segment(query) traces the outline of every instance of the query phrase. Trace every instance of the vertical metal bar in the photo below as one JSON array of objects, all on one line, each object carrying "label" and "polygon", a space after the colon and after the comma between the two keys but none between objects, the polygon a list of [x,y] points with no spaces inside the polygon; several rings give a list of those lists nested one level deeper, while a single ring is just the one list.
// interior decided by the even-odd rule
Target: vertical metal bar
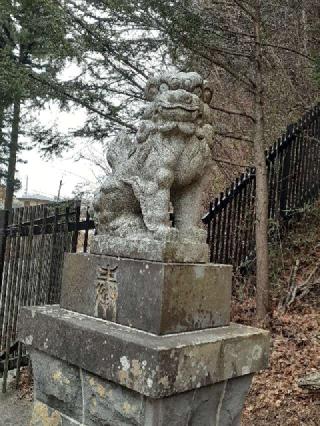
[{"label": "vertical metal bar", "polygon": [[287,212],[286,217],[290,216],[292,213],[292,206],[291,199],[293,183],[293,179],[294,161],[294,144],[295,136],[292,138],[288,147],[289,165],[288,175],[287,180],[287,201],[286,206]]},{"label": "vertical metal bar", "polygon": [[224,193],[222,193],[221,196],[222,209],[222,213],[221,234],[220,232],[221,239],[221,243],[219,259],[219,263],[223,264],[224,263],[225,255],[226,232],[227,216],[227,208],[228,204],[226,202]]},{"label": "vertical metal bar", "polygon": [[268,158],[270,158],[270,160],[268,160],[268,191],[269,195],[268,210],[268,216],[269,218],[273,218],[274,210],[274,192],[275,188],[274,181],[275,173],[274,162],[273,158],[271,161],[271,156],[273,153],[273,145],[271,148],[270,146]]},{"label": "vertical metal bar", "polygon": [[281,177],[280,202],[280,216],[281,218],[285,218],[287,213],[287,200],[288,188],[288,184],[290,165],[290,151],[288,146],[287,145],[284,149],[283,158],[283,165],[282,170]]},{"label": "vertical metal bar", "polygon": [[3,273],[4,269],[5,254],[6,248],[6,231],[8,224],[8,220],[9,214],[8,210],[1,210],[0,213],[0,293],[1,295],[2,291]]},{"label": "vertical metal bar", "polygon": [[235,246],[234,261],[237,267],[238,266],[239,266],[238,260],[239,256],[240,246],[240,222],[241,214],[243,199],[242,200],[243,195],[242,191],[242,187],[241,182],[242,184],[243,177],[241,177],[240,182],[237,186],[238,200],[237,199],[238,203],[236,214],[236,227]]},{"label": "vertical metal bar", "polygon": [[230,237],[232,230],[232,215],[233,197],[233,193],[232,186],[229,191],[226,192],[228,214],[227,214],[226,235],[226,239],[225,256],[224,263],[228,264],[230,261],[230,245],[231,247],[230,241]]},{"label": "vertical metal bar", "polygon": [[31,303],[30,296],[32,293],[32,282],[31,278],[32,264],[33,232],[34,226],[34,219],[35,211],[33,207],[26,207],[26,215],[28,218],[28,232],[26,246],[25,264],[25,268],[24,287],[22,295],[22,304],[25,305],[30,306]]},{"label": "vertical metal bar", "polygon": [[72,253],[76,253],[77,251],[78,240],[79,232],[79,223],[81,210],[81,206],[79,204],[76,208],[75,225],[75,230],[72,239]]},{"label": "vertical metal bar", "polygon": [[245,214],[248,207],[247,193],[248,181],[247,179],[243,179],[243,184],[244,182],[243,189],[242,206],[240,215],[240,243],[239,256],[238,265],[241,265],[243,261],[245,253],[244,254],[245,239],[244,241],[245,235],[245,223],[246,225],[245,218]]},{"label": "vertical metal bar", "polygon": [[293,172],[291,178],[293,182],[292,185],[291,204],[291,208],[294,212],[295,211],[297,207],[297,185],[299,178],[299,157],[300,143],[301,123],[299,123],[297,127],[297,133],[294,142],[294,165]]},{"label": "vertical metal bar", "polygon": [[[36,293],[38,284],[37,281],[38,270],[39,256],[39,239],[35,232],[36,230],[36,226],[34,222],[32,228],[33,241],[32,248],[32,268],[30,274],[31,278],[31,282],[30,305],[34,306],[36,302]],[[33,206],[34,212],[34,214],[35,222],[38,222],[39,218],[39,206],[35,206],[34,208]]]},{"label": "vertical metal bar", "polygon": [[[10,352],[10,348],[12,341],[12,319],[15,301],[16,285],[16,272],[17,264],[19,256],[20,244],[19,231],[13,228],[13,234],[12,236],[14,244],[12,254],[13,252],[13,258],[11,262],[11,271],[10,278],[8,281],[8,295],[7,299],[3,326],[5,331],[5,357],[3,377],[2,390],[3,393],[6,393],[7,387],[7,382],[9,367]],[[19,224],[20,217],[20,213],[19,209],[13,210],[13,225],[15,226]]]},{"label": "vertical metal bar", "polygon": [[317,175],[316,164],[316,144],[314,136],[315,136],[316,119],[314,113],[313,121],[311,127],[310,135],[311,149],[311,170],[309,183],[310,189],[310,197],[312,202],[315,198],[316,190],[316,179],[315,179]]},{"label": "vertical metal bar", "polygon": [[221,200],[223,195],[222,194],[224,193],[220,193],[219,204],[218,203],[219,208],[217,221],[217,225],[215,241],[216,242],[215,249],[215,263],[221,263],[219,255],[220,255],[220,251],[221,239],[222,239],[221,234],[221,227],[223,211],[221,207]]},{"label": "vertical metal bar", "polygon": [[303,142],[303,146],[302,167],[302,173],[301,177],[302,193],[301,191],[302,196],[302,200],[301,207],[305,205],[306,199],[306,187],[307,169],[308,165],[307,161],[308,155],[308,137],[309,121],[309,117],[308,119],[304,133]]},{"label": "vertical metal bar", "polygon": [[251,195],[250,193],[251,199],[251,208],[250,221],[249,238],[248,236],[249,242],[249,246],[248,251],[249,253],[254,252],[255,246],[255,234],[256,214],[255,206],[256,186],[256,178],[255,171],[253,168],[251,171],[252,176]]},{"label": "vertical metal bar", "polygon": [[44,275],[45,263],[46,260],[44,255],[45,251],[45,240],[46,228],[47,210],[47,206],[43,206],[40,210],[41,228],[41,233],[39,237],[40,240],[39,249],[40,264],[38,269],[38,273],[37,282],[39,283],[35,301],[36,305],[42,305],[46,300],[45,296],[47,283]]},{"label": "vertical metal bar", "polygon": [[[89,230],[90,216],[89,212],[89,208],[87,208],[86,213],[85,229],[84,240],[83,252],[86,253],[87,253],[88,249],[88,244]],[[209,245],[210,239],[210,221],[207,226],[208,231],[208,235],[207,240]],[[210,213],[212,209],[212,203],[210,203]]]},{"label": "vertical metal bar", "polygon": [[310,128],[311,124],[309,121],[306,138],[306,155],[305,159],[304,178],[304,203],[308,202],[309,201],[310,191],[309,183],[310,179],[310,154],[311,149],[310,134]]},{"label": "vertical metal bar", "polygon": [[19,220],[17,233],[18,233],[19,251],[17,253],[17,259],[18,259],[16,267],[15,284],[15,289],[14,304],[12,314],[12,341],[16,340],[16,333],[17,319],[20,306],[21,298],[21,278],[23,265],[24,255],[24,238],[22,235],[22,228],[24,213],[24,208],[19,208]]},{"label": "vertical metal bar", "polygon": [[244,248],[244,260],[248,259],[249,258],[250,240],[249,242],[250,234],[250,230],[252,218],[251,216],[252,214],[252,200],[253,202],[252,195],[252,187],[253,183],[250,174],[247,175],[248,183],[247,205],[245,215],[245,227]]},{"label": "vertical metal bar", "polygon": [[20,370],[21,366],[22,352],[22,342],[19,341],[18,344],[18,353],[17,357],[16,374],[16,388],[18,389],[20,381],[20,375],[21,371]]},{"label": "vertical metal bar", "polygon": [[233,257],[234,244],[235,234],[235,218],[236,202],[235,189],[236,187],[234,182],[231,187],[231,191],[230,210],[230,231],[229,236],[230,234],[229,249],[228,255],[229,261],[232,265],[233,263],[232,261]]},{"label": "vertical metal bar", "polygon": [[296,204],[296,208],[300,208],[302,206],[303,202],[303,198],[302,193],[303,189],[302,184],[303,179],[302,178],[303,170],[303,166],[304,146],[304,132],[303,127],[299,136],[299,153],[298,158],[299,156],[298,163],[298,174],[297,191]]},{"label": "vertical metal bar", "polygon": [[54,222],[52,232],[53,230],[52,237],[52,243],[51,241],[52,247],[51,255],[50,274],[50,284],[48,294],[48,298],[47,303],[50,304],[53,302],[54,298],[55,289],[56,281],[55,283],[56,273],[55,269],[56,263],[56,258],[57,254],[56,252],[57,232],[59,209],[57,206],[55,209]]},{"label": "vertical metal bar", "polygon": [[[217,225],[217,216],[218,215],[214,214],[210,221],[211,225],[211,232],[210,251],[210,261],[211,263],[214,262],[215,258],[216,237]],[[215,198],[214,206],[214,210],[216,211],[218,204],[218,198]]]}]

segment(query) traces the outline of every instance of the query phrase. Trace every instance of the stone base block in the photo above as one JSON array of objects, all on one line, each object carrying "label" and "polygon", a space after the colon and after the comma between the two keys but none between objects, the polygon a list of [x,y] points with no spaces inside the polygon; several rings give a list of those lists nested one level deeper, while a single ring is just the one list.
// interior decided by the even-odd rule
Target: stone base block
[{"label": "stone base block", "polygon": [[225,265],[203,264],[172,264],[98,255],[78,254],[68,254],[65,259],[61,303],[62,308],[111,321],[160,335],[230,325],[230,308],[232,273],[232,267]]},{"label": "stone base block", "polygon": [[34,349],[39,350],[100,377],[118,384],[151,398],[161,398],[192,390],[256,372],[267,366],[269,346],[269,334],[263,330],[232,324],[230,326],[172,335],[159,336],[113,323],[93,318],[56,307],[42,307],[22,308],[19,318],[19,339]]},{"label": "stone base block", "polygon": [[35,399],[33,415],[31,426],[70,426],[74,425],[89,426],[187,426],[233,426],[240,425],[240,417],[244,401],[252,379],[252,374],[224,381],[219,383],[166,398],[156,399],[149,398],[107,380],[102,379],[86,371],[38,351],[32,351],[32,359],[34,371],[35,393]]},{"label": "stone base block", "polygon": [[113,256],[145,260],[156,261],[167,263],[207,263],[209,259],[209,251],[207,243],[195,243],[187,241],[163,241],[151,239],[129,239],[102,235],[98,235],[93,238],[91,243],[90,252],[94,254]]}]

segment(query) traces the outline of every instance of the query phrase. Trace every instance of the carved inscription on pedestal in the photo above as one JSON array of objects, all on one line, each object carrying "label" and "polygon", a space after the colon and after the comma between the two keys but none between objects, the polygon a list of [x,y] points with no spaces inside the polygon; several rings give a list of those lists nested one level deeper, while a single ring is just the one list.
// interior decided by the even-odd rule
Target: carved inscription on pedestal
[{"label": "carved inscription on pedestal", "polygon": [[108,267],[104,268],[99,266],[97,273],[96,286],[96,297],[95,312],[95,316],[99,318],[111,321],[116,321],[117,306],[118,292],[118,283],[116,277],[116,272],[118,267],[112,268]]}]

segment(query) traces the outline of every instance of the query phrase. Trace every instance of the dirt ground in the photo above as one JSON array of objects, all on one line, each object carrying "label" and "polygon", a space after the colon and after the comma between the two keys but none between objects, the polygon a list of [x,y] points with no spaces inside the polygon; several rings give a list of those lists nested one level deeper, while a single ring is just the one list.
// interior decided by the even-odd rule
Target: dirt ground
[{"label": "dirt ground", "polygon": [[[11,374],[9,378],[9,383],[8,390],[6,394],[0,393],[0,426],[29,426],[31,418],[32,407],[32,403],[29,398],[24,397],[22,398],[21,392],[17,392],[15,388],[15,380]],[[2,387],[2,379],[0,379],[0,387]]]},{"label": "dirt ground", "polygon": [[[270,279],[272,287],[272,297],[273,313],[270,323],[270,329],[272,337],[270,368],[255,377],[243,414],[242,426],[320,426],[320,392],[316,393],[298,387],[298,380],[309,374],[320,371],[320,202],[316,207],[304,213],[299,221],[291,225],[288,235],[276,244],[276,248],[270,250]],[[240,298],[235,296],[233,306],[233,320],[239,322],[250,325],[254,325],[254,299],[246,292],[242,282]],[[279,301],[285,300],[293,283],[296,287],[296,299],[287,309],[279,309]],[[253,285],[249,282],[247,288]]]},{"label": "dirt ground", "polygon": [[320,315],[318,310],[309,306],[305,306],[285,314],[275,312],[272,322],[272,345],[269,369],[255,376],[243,413],[242,426],[320,426],[320,393],[311,393],[310,391],[301,389],[298,385],[298,380],[313,372],[320,370]]}]

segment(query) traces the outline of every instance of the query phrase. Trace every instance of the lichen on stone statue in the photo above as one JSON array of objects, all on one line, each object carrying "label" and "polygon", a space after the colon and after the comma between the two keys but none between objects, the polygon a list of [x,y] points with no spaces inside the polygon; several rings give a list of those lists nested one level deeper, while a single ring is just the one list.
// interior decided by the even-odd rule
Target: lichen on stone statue
[{"label": "lichen on stone statue", "polygon": [[[204,231],[200,228],[201,198],[210,174],[211,158],[211,149],[213,141],[212,126],[208,124],[209,104],[212,98],[212,93],[209,87],[197,73],[177,73],[164,75],[149,79],[146,88],[146,97],[149,102],[145,110],[143,120],[134,139],[128,134],[122,134],[111,143],[108,151],[107,158],[113,173],[107,176],[94,203],[97,221],[97,233],[129,239],[144,239],[204,242]],[[170,220],[170,209],[173,209],[174,225]]]}]

